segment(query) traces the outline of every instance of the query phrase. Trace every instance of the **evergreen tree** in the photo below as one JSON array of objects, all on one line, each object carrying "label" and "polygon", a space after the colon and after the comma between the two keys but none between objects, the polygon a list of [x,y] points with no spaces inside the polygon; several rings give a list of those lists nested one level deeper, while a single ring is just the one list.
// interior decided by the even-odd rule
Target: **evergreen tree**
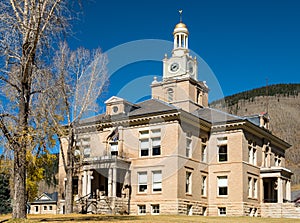
[{"label": "evergreen tree", "polygon": [[0,173],[0,209],[0,214],[6,214],[11,212],[12,211],[11,204],[10,192],[9,179],[9,175],[4,173]]}]

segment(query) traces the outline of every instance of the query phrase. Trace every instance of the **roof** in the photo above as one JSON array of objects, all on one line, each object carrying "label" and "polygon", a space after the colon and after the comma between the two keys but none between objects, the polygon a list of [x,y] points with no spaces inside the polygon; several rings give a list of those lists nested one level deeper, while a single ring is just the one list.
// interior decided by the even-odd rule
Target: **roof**
[{"label": "roof", "polygon": [[30,203],[33,204],[45,204],[54,203],[56,204],[58,200],[58,192],[49,193],[45,192],[41,194],[37,199]]},{"label": "roof", "polygon": [[243,118],[238,116],[232,115],[222,111],[211,108],[201,108],[191,113],[194,115],[209,122],[213,124],[216,123],[221,123],[229,121],[236,121],[243,120]]},{"label": "roof", "polygon": [[151,99],[144,101],[137,104],[140,107],[129,112],[128,116],[133,116],[144,115],[154,113],[172,111],[179,110],[179,108],[170,104],[157,99]]}]

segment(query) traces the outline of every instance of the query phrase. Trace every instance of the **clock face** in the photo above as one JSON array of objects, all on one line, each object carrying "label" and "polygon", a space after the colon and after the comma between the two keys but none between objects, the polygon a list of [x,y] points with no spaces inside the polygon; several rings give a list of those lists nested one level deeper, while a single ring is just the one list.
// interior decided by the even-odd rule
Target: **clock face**
[{"label": "clock face", "polygon": [[118,107],[117,106],[113,106],[113,112],[116,113],[118,112]]},{"label": "clock face", "polygon": [[175,62],[176,63],[172,63],[170,66],[170,70],[171,72],[175,72],[179,70],[179,64]]}]

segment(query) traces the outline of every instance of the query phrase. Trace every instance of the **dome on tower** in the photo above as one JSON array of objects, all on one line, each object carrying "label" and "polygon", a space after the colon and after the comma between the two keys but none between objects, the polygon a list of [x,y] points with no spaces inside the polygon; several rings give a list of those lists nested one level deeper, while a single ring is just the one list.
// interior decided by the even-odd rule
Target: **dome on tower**
[{"label": "dome on tower", "polygon": [[184,23],[181,22],[177,24],[174,29],[173,34],[175,34],[181,32],[188,34],[189,34],[187,27]]}]

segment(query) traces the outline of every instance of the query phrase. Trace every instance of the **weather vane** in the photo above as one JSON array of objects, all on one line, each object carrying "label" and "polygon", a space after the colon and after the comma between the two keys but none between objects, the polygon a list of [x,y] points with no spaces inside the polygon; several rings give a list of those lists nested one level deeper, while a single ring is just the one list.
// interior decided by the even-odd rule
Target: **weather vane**
[{"label": "weather vane", "polygon": [[183,10],[181,9],[179,10],[180,18],[180,22],[182,22],[182,14]]}]

